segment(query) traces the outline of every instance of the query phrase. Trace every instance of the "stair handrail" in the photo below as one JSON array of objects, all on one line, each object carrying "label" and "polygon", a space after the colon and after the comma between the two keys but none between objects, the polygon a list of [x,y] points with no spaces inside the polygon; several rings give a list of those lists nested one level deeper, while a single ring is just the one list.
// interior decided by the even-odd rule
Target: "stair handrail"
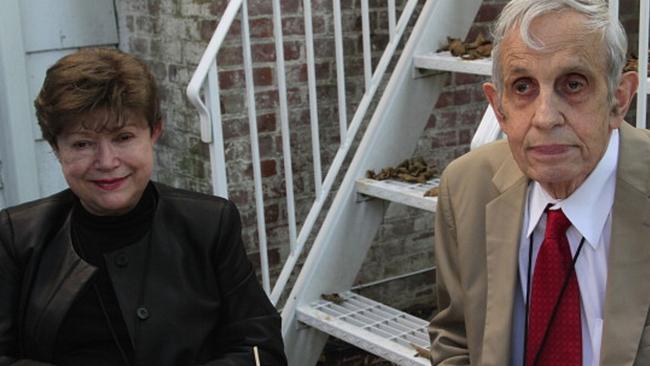
[{"label": "stair handrail", "polygon": [[[362,26],[364,49],[364,72],[366,89],[348,126],[344,113],[339,108],[341,128],[341,142],[321,186],[317,185],[313,203],[294,242],[292,237],[291,249],[272,291],[269,290],[269,275],[263,212],[263,201],[257,186],[261,187],[257,163],[253,163],[256,186],[256,203],[258,215],[258,228],[263,284],[272,302],[276,304],[281,296],[311,233],[347,155],[352,146],[356,135],[367,113],[376,92],[412,16],[419,0],[407,0],[396,23],[394,14],[389,14],[389,40],[373,72],[372,70],[369,44],[370,32],[368,25],[368,14],[362,14]],[[187,87],[187,96],[199,114],[201,129],[201,140],[210,144],[213,190],[214,194],[227,197],[227,184],[219,99],[219,85],[216,59],[222,44],[239,11],[242,10],[242,27],[248,28],[246,0],[231,0],[225,10]],[[273,10],[275,42],[282,37],[281,29],[276,29],[279,17],[279,0],[274,0]],[[335,34],[337,53],[337,77],[343,73],[341,58],[342,48],[340,34]],[[251,99],[250,83],[247,81],[249,112],[254,109],[254,93]],[[309,0],[303,0],[306,19],[311,14]],[[333,0],[334,16],[340,18],[340,6],[337,13],[336,5],[340,5],[340,0]],[[339,85],[339,106],[345,106],[345,100],[341,100],[341,92],[345,95],[344,86]],[[362,12],[369,12],[368,0],[362,0]],[[395,0],[387,0],[389,11],[395,11]],[[283,60],[282,47],[276,49],[277,58]],[[306,34],[305,42],[311,41],[312,35]],[[201,96],[201,92],[204,87],[206,104]],[[277,66],[278,71],[284,68],[282,61]],[[308,51],[308,62],[314,62]],[[311,31],[309,23],[306,27],[307,34]],[[257,136],[251,136],[251,140],[254,144]],[[249,122],[253,124],[255,119],[249,117]],[[251,71],[246,69],[247,80]],[[291,174],[284,178],[289,182]],[[251,133],[256,127],[251,125]],[[244,53],[248,48],[244,45]],[[310,85],[310,91],[315,90]],[[254,153],[256,145],[252,147]]]}]

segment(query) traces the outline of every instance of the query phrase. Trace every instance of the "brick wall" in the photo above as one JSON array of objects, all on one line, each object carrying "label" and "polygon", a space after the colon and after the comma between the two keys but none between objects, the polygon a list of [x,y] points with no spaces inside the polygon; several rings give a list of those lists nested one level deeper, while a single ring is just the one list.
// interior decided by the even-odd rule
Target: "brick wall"
[{"label": "brick wall", "polygon": [[[198,116],[185,97],[185,88],[227,4],[228,0],[116,0],[120,33],[120,48],[141,57],[150,64],[160,82],[166,130],[156,149],[156,179],[174,186],[205,192],[211,189],[208,146],[200,142]],[[284,172],[277,95],[271,0],[248,0],[249,7],[259,132],[267,227],[272,276],[277,275],[288,252],[288,236],[285,200]],[[243,238],[252,262],[258,263],[257,239],[248,122],[244,110],[242,58],[239,27],[237,19],[219,55],[220,82],[230,196],[240,208],[243,222]],[[297,214],[299,227],[313,200],[313,181],[302,7],[302,0],[282,0],[283,25],[292,149],[292,168],[295,178]],[[474,131],[486,107],[481,88],[484,77],[449,73],[444,91],[435,105],[426,128],[416,148],[416,153],[442,170],[451,160],[467,151]],[[391,205],[356,282],[361,284],[432,266],[433,215],[398,205]],[[339,135],[331,0],[312,0],[321,145],[323,152],[323,176],[338,147]],[[363,91],[360,0],[344,0],[342,8],[346,62],[347,111],[350,120]],[[433,271],[365,289],[362,293],[397,307],[404,308],[433,303]],[[371,25],[375,63],[388,38],[386,1],[371,1]],[[470,39],[480,32],[488,33],[489,25],[507,0],[485,0],[470,33]],[[627,15],[622,18],[627,28],[635,32],[634,16],[639,0],[624,0],[621,7]],[[398,1],[399,9],[405,1]]]}]

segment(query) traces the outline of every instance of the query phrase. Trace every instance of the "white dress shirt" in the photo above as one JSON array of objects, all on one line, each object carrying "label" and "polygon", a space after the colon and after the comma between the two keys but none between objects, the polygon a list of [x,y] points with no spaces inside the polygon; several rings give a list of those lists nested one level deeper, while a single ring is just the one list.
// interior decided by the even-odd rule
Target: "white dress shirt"
[{"label": "white dress shirt", "polygon": [[610,244],[611,228],[611,212],[614,199],[619,140],[618,130],[613,130],[606,152],[593,171],[576,191],[564,200],[553,199],[537,182],[529,183],[519,250],[519,274],[520,284],[516,295],[513,322],[512,355],[511,365],[523,365],[525,302],[527,291],[528,266],[531,234],[533,238],[533,250],[531,280],[538,252],[543,241],[546,224],[545,208],[550,204],[552,209],[562,209],[572,225],[566,233],[573,256],[576,252],[583,236],[585,241],[576,261],[575,269],[580,290],[583,361],[584,366],[598,365],[601,343],[605,289],[607,280],[607,256]]}]

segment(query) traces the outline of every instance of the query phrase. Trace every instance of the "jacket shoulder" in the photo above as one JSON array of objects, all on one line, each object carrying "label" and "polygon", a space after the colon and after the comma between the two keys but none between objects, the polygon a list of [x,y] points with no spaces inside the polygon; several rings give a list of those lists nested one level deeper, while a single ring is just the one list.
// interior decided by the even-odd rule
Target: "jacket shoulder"
[{"label": "jacket shoulder", "polygon": [[158,194],[159,203],[158,208],[159,212],[173,213],[173,217],[191,226],[198,225],[206,229],[214,227],[214,221],[223,218],[231,218],[235,217],[239,221],[239,213],[234,203],[225,198],[176,188],[155,182],[154,185]]},{"label": "jacket shoulder", "polygon": [[196,192],[178,188],[172,187],[162,183],[154,182],[154,185],[158,194],[159,199],[172,204],[185,206],[186,205],[190,205],[196,208],[204,207],[206,209],[224,208],[224,206],[233,205],[231,201],[222,197]]},{"label": "jacket shoulder", "polygon": [[0,241],[6,244],[13,243],[21,248],[13,248],[17,253],[30,248],[26,248],[45,241],[41,240],[55,234],[64,223],[74,203],[74,196],[70,190],[67,189],[51,196],[10,207],[0,211]]},{"label": "jacket shoulder", "polygon": [[482,146],[465,154],[451,162],[445,169],[443,173],[443,179],[458,183],[470,180],[474,182],[478,181],[490,180],[506,159],[513,159],[507,142],[504,139]]}]

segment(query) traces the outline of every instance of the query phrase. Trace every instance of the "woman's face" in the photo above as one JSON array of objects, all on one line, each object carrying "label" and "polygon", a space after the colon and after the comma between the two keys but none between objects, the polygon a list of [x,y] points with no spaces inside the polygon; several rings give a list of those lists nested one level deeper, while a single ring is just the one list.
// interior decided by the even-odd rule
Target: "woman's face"
[{"label": "woman's face", "polygon": [[151,177],[153,161],[153,145],[162,133],[162,122],[150,129],[145,118],[138,114],[129,113],[124,127],[114,130],[97,131],[83,127],[82,122],[89,127],[94,125],[91,119],[106,118],[106,112],[102,110],[88,112],[73,123],[57,137],[57,145],[56,154],[60,162],[64,176],[70,188],[79,198],[84,208],[94,215],[111,216],[124,214],[136,206]]}]

